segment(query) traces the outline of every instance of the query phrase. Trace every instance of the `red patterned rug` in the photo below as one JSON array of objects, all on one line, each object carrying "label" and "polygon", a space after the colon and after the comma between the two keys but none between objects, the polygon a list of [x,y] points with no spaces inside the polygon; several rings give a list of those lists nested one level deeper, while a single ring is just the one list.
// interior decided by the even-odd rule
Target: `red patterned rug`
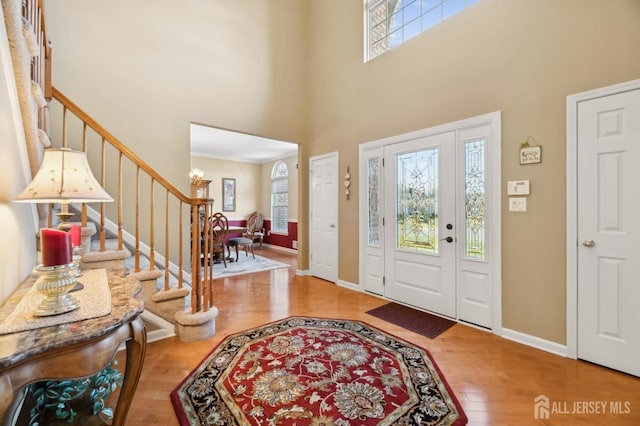
[{"label": "red patterned rug", "polygon": [[467,419],[461,407],[429,353],[425,350],[364,323],[355,321],[317,318],[292,317],[228,336],[202,362],[171,394],[172,403],[181,425],[328,425],[347,426],[364,425],[465,425]]}]

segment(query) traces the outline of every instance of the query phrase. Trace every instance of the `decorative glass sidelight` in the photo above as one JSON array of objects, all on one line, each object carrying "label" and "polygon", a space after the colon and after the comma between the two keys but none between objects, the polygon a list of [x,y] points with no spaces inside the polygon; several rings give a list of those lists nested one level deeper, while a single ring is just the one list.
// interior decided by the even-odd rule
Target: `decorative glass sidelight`
[{"label": "decorative glass sidelight", "polygon": [[381,208],[380,203],[381,165],[382,159],[379,157],[368,159],[368,245],[380,247],[381,217],[380,210]]},{"label": "decorative glass sidelight", "polygon": [[480,259],[484,259],[485,255],[485,228],[486,208],[485,175],[485,143],[484,139],[465,143],[465,256]]},{"label": "decorative glass sidelight", "polygon": [[397,247],[425,251],[434,254],[438,254],[438,149],[434,148],[421,151],[403,154],[397,157]]}]

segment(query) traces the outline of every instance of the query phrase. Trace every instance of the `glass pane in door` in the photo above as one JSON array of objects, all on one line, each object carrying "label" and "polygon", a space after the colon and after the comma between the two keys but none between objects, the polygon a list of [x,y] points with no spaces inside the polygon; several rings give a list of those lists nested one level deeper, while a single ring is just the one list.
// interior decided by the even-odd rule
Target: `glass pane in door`
[{"label": "glass pane in door", "polygon": [[480,259],[485,258],[485,219],[486,211],[485,188],[485,142],[484,139],[465,143],[465,256]]},{"label": "glass pane in door", "polygon": [[397,247],[421,251],[436,254],[438,253],[438,148],[434,148],[425,150],[397,155]]},{"label": "glass pane in door", "polygon": [[377,247],[380,245],[381,217],[380,195],[381,175],[381,158],[379,157],[368,159],[368,241],[368,245]]}]

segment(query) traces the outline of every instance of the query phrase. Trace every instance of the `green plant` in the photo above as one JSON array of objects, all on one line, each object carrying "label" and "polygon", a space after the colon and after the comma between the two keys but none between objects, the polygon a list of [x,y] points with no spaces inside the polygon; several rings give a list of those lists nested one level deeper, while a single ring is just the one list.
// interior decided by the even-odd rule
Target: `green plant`
[{"label": "green plant", "polygon": [[96,375],[85,379],[40,382],[30,385],[29,391],[35,402],[29,413],[29,426],[40,426],[47,413],[52,413],[56,420],[64,420],[69,423],[73,423],[77,414],[78,407],[74,403],[79,397],[86,396],[91,402],[91,410],[94,415],[101,414],[107,418],[113,417],[113,409],[104,405],[111,393],[115,391],[117,387],[122,385],[123,377],[119,370],[115,367],[118,361],[114,361]]}]

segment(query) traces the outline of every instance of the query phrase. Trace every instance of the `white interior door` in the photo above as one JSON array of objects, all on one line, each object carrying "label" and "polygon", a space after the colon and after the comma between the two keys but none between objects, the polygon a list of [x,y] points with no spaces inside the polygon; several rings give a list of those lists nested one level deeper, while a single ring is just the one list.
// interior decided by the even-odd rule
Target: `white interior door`
[{"label": "white interior door", "polygon": [[387,222],[385,229],[385,247],[386,297],[451,317],[456,317],[455,196],[455,132],[447,132],[392,145],[385,148],[385,190],[386,198],[385,207]]},{"label": "white interior door", "polygon": [[580,102],[577,109],[577,166],[578,182],[577,187],[578,248],[577,252],[578,320],[578,333],[577,354],[579,358],[640,376],[640,234],[640,166],[640,89]]},{"label": "white interior door", "polygon": [[309,259],[311,275],[333,282],[337,282],[338,260],[338,153],[332,153],[327,155],[310,158],[310,244]]}]

